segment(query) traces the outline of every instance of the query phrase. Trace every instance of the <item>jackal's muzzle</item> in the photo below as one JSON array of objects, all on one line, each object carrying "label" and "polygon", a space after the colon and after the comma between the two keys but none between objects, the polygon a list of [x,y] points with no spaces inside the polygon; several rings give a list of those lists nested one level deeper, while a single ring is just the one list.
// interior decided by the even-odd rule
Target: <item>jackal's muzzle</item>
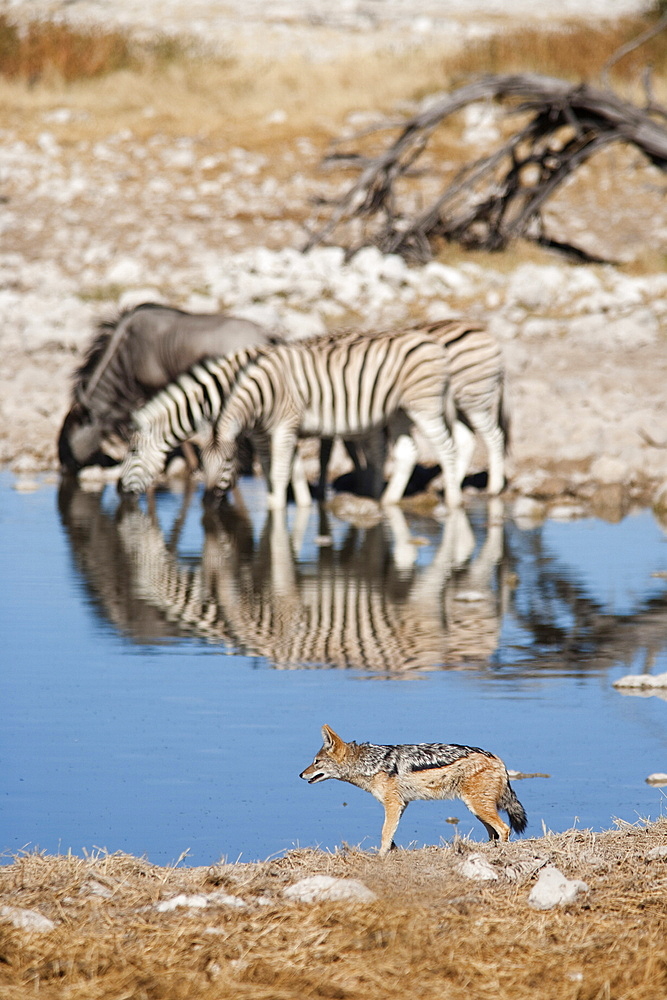
[{"label": "jackal's muzzle", "polygon": [[299,777],[309,782],[307,783],[316,783],[323,780],[326,780],[327,776],[323,771],[319,770],[312,771],[313,765],[311,765],[302,772],[300,773]]}]

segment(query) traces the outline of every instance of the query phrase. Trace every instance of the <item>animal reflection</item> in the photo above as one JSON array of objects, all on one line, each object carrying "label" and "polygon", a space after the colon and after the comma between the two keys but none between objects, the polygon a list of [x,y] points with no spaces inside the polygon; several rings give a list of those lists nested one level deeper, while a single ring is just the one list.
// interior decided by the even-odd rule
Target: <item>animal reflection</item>
[{"label": "animal reflection", "polygon": [[[290,533],[284,512],[268,513],[258,541],[254,539],[252,522],[232,506],[205,510],[202,558],[195,563],[179,559],[177,530],[167,541],[155,515],[127,502],[113,515],[99,512],[122,555],[112,560],[102,550],[76,554],[80,567],[95,568],[100,604],[126,587],[125,613],[136,606],[138,621],[111,619],[131,635],[142,640],[176,634],[197,636],[226,650],[264,657],[277,668],[329,666],[387,672],[434,669],[488,661],[497,646],[502,599],[495,584],[503,550],[503,517],[490,517],[486,537],[474,559],[475,535],[463,510],[451,512],[429,564],[419,566],[418,547],[399,508],[381,523],[366,530],[349,526],[340,545],[319,545],[311,562],[297,558],[308,534],[310,511],[298,511]],[[73,543],[84,547],[106,538],[98,529],[84,540],[80,531],[69,530]],[[122,568],[123,577],[99,586],[100,567]],[[162,630],[155,629],[153,617],[148,619],[148,631],[140,634],[147,608],[163,622]],[[328,515],[322,510],[316,533],[330,538]]]},{"label": "animal reflection", "polygon": [[644,597],[639,605],[628,614],[614,614],[592,596],[581,582],[546,546],[541,529],[535,528],[527,531],[514,531],[506,540],[506,559],[508,565],[520,566],[520,583],[513,595],[511,615],[529,637],[528,647],[532,657],[539,656],[542,666],[581,674],[622,664],[633,672],[651,673],[659,659],[667,650],[667,591],[657,580],[654,593]]}]

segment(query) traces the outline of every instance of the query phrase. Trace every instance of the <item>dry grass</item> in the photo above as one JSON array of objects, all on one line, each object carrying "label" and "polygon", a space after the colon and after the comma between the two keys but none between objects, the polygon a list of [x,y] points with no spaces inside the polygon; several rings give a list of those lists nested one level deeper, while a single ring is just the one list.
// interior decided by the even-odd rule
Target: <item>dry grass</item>
[{"label": "dry grass", "polygon": [[131,46],[128,37],[120,31],[77,31],[65,25],[46,21],[33,22],[22,28],[4,16],[0,16],[0,74],[9,79],[19,79],[31,85],[42,79],[58,79],[68,82],[110,74],[132,64]]},{"label": "dry grass", "polygon": [[[36,996],[61,1000],[221,998],[362,998],[370,1000],[404,997],[495,1000],[622,998],[626,1000],[663,1000],[667,993],[667,858],[647,859],[650,849],[667,843],[667,820],[599,834],[577,831],[481,849],[500,872],[507,864],[545,857],[569,876],[586,880],[591,890],[568,907],[539,913],[526,905],[534,874],[515,884],[502,876],[494,883],[469,882],[457,870],[464,855],[481,847],[460,840],[451,847],[398,851],[383,862],[354,848],[332,856],[313,850],[292,851],[276,862],[191,869],[161,868],[125,855],[102,856],[86,859],[29,855],[0,870],[0,904],[35,909],[57,922],[51,933],[28,933],[0,923],[0,995],[6,1000]],[[361,879],[378,897],[375,903],[286,903],[281,894],[284,887],[313,872]],[[159,913],[155,904],[181,893],[210,895],[222,891],[246,901],[244,909],[220,903]]]},{"label": "dry grass", "polygon": [[[281,60],[207,54],[195,49],[187,38],[136,43],[121,31],[81,31],[46,21],[19,27],[0,15],[0,109],[7,125],[23,122],[26,135],[41,127],[40,114],[60,104],[90,112],[87,123],[66,129],[69,142],[103,135],[112,121],[117,128],[131,128],[139,139],[158,131],[179,135],[220,136],[260,151],[307,134],[313,141],[339,135],[347,117],[355,111],[394,115],[397,105],[405,105],[460,83],[462,77],[488,72],[539,71],[577,80],[594,78],[611,53],[651,23],[647,18],[630,19],[598,28],[575,24],[559,30],[509,28],[454,53],[434,43],[401,51],[385,49],[364,56],[350,55],[320,63],[289,53]],[[637,80],[647,62],[654,68],[658,93],[667,68],[667,31],[619,63],[612,77],[624,83]],[[286,119],[266,127],[266,119],[278,110]]]},{"label": "dry grass", "polygon": [[[469,46],[448,64],[450,74],[466,75],[483,73],[534,72],[561,77],[575,81],[596,82],[605,63],[621,46],[633,40],[656,23],[657,17],[648,15],[642,18],[629,18],[597,26],[575,22],[559,26],[550,30],[538,27],[511,28],[480,40]],[[616,64],[611,73],[611,81],[622,86],[638,81],[645,66],[650,65],[657,76],[664,77],[667,72],[667,32],[663,32],[626,56]]]}]

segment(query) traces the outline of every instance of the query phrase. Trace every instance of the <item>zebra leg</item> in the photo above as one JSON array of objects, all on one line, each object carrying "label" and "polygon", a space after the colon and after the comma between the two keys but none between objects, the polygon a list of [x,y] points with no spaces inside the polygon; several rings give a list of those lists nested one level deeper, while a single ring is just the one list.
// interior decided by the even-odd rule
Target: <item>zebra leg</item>
[{"label": "zebra leg", "polygon": [[[271,463],[269,487],[269,492],[267,498],[267,507],[271,510],[285,510],[287,499],[287,487],[289,482],[297,444],[297,436],[296,431],[291,425],[281,424],[271,433]],[[310,504],[310,493],[308,503]]]},{"label": "zebra leg", "polygon": [[457,418],[453,428],[453,435],[456,449],[457,459],[457,472],[458,480],[461,484],[470,466],[475,448],[475,437],[474,432],[468,424]]},{"label": "zebra leg", "polygon": [[462,506],[462,496],[460,484],[458,477],[455,444],[446,422],[442,414],[427,414],[417,410],[405,411],[417,428],[431,444],[434,450],[442,471],[445,490],[445,501],[448,507],[455,508]]},{"label": "zebra leg", "polygon": [[382,495],[381,500],[382,505],[398,503],[403,496],[408,482],[416,463],[417,455],[417,448],[411,434],[400,434],[395,442],[393,450],[393,464],[392,473],[387,487]]},{"label": "zebra leg", "polygon": [[366,467],[363,477],[364,492],[373,499],[378,499],[382,496],[384,487],[384,469],[387,452],[387,440],[385,428],[381,427],[370,432],[363,440],[364,449],[366,457]]},{"label": "zebra leg", "polygon": [[327,476],[327,472],[333,446],[333,438],[329,437],[323,437],[320,441],[320,466],[319,479],[315,491],[315,498],[319,501],[324,501],[326,497]]},{"label": "zebra leg", "polygon": [[312,503],[310,489],[302,460],[297,449],[294,457],[291,472],[291,479],[294,496],[297,507],[302,508],[309,508]]},{"label": "zebra leg", "polygon": [[473,410],[469,409],[466,414],[470,422],[485,444],[488,456],[488,475],[487,492],[492,495],[498,495],[504,489],[505,481],[504,456],[505,450],[505,435],[494,413],[489,410]]}]

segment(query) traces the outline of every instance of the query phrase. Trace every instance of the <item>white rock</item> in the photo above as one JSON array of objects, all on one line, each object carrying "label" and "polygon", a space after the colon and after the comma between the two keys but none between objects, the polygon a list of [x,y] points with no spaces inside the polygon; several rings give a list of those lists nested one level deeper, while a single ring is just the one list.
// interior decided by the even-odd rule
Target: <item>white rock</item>
[{"label": "white rock", "polygon": [[548,510],[548,515],[550,519],[560,521],[567,521],[574,520],[581,517],[586,513],[582,506],[574,504],[563,504],[561,505],[556,505]]},{"label": "white rock", "polygon": [[520,306],[530,311],[545,309],[556,299],[564,284],[563,270],[559,267],[553,266],[541,266],[526,264],[517,268],[510,279],[507,294],[508,301],[512,300]]},{"label": "white rock", "polygon": [[663,858],[667,858],[667,845],[662,846],[657,846],[653,848],[648,852],[647,851],[646,860],[658,860]]},{"label": "white rock", "polygon": [[514,502],[512,512],[514,520],[518,522],[527,520],[531,522],[531,528],[535,522],[544,519],[545,506],[542,502],[530,497],[518,497]]},{"label": "white rock", "polygon": [[[235,908],[245,908],[248,904],[244,899],[227,893],[223,890],[217,890],[209,894],[206,898],[209,904],[223,905]],[[259,897],[256,901],[262,903],[267,903],[271,901]]]},{"label": "white rock", "polygon": [[497,872],[487,859],[481,854],[475,853],[469,855],[463,863],[459,866],[458,870],[464,877],[478,881],[484,881],[497,880],[499,876]]},{"label": "white rock", "polygon": [[372,902],[378,897],[361,882],[355,879],[337,878],[325,875],[315,875],[307,877],[288,887],[283,892],[284,896],[293,901],[306,902],[344,900],[363,902]]},{"label": "white rock", "polygon": [[437,291],[440,286],[460,294],[470,289],[470,281],[460,270],[440,263],[436,261],[431,261],[422,268],[413,272],[413,279],[421,285],[425,283],[429,287]]},{"label": "white rock", "polygon": [[[658,772],[657,772],[650,775],[645,779],[646,783],[653,785],[660,786],[667,785],[667,774]],[[667,848],[665,848],[666,853],[667,852]]]},{"label": "white rock", "polygon": [[142,267],[137,261],[128,257],[119,259],[107,269],[106,276],[106,281],[111,284],[135,284],[142,280]]},{"label": "white rock", "polygon": [[36,933],[45,933],[55,929],[56,923],[37,911],[33,910],[9,906],[2,906],[0,909],[0,922],[9,923],[17,928]]},{"label": "white rock", "polygon": [[607,484],[624,482],[628,478],[629,471],[625,462],[618,458],[606,455],[601,455],[591,464],[590,471],[591,477],[599,482]]},{"label": "white rock", "polygon": [[652,675],[653,674],[625,675],[612,682],[615,688],[658,688],[667,687],[667,673]]},{"label": "white rock", "polygon": [[179,894],[169,899],[164,900],[156,904],[154,908],[158,912],[169,912],[179,908],[204,908],[209,904],[206,896],[202,894],[191,895],[185,894]]},{"label": "white rock", "polygon": [[543,910],[550,909],[558,905],[565,905],[574,901],[581,892],[587,892],[589,888],[585,882],[578,880],[571,880],[567,878],[552,864],[542,869],[537,882],[529,894],[528,902],[531,907]]}]

